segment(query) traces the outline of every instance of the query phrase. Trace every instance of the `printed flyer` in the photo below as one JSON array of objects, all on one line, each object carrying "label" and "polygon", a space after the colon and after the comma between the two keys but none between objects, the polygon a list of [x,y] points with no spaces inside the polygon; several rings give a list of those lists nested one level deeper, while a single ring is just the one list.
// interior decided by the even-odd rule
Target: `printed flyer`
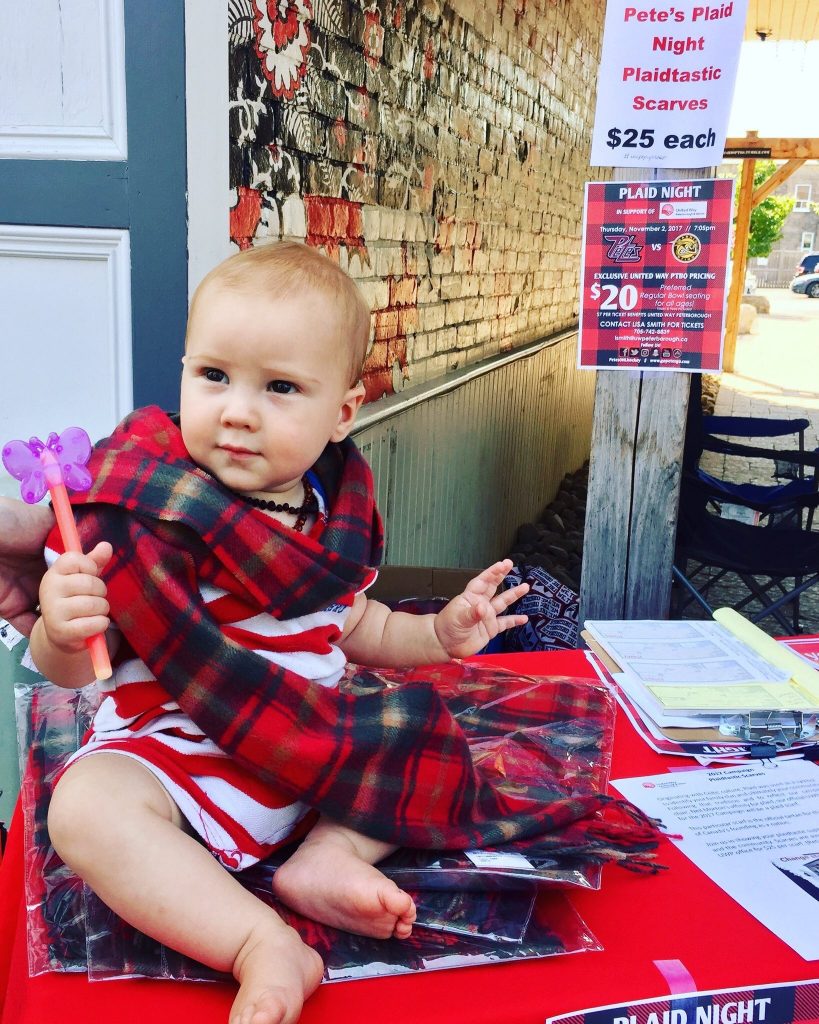
[{"label": "printed flyer", "polygon": [[746,14],[747,0],[705,4],[693,0],[676,0],[673,5],[640,4],[629,0],[608,0],[598,87],[591,159],[592,166],[702,168],[721,163]]},{"label": "printed flyer", "polygon": [[678,849],[743,908],[806,961],[819,961],[819,930],[816,926],[819,890],[819,765],[804,759],[783,757],[768,761],[759,760],[740,766],[613,780],[611,785],[649,816],[660,820]]},{"label": "printed flyer", "polygon": [[579,368],[630,368],[711,372],[721,370],[723,331],[730,229],[732,216],[733,181],[727,179],[698,179],[587,183],[584,215],[581,290]]}]

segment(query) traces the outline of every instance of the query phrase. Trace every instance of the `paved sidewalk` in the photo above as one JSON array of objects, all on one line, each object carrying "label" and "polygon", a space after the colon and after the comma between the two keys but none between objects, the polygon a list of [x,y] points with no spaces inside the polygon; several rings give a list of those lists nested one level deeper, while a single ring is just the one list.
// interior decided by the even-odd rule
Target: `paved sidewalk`
[{"label": "paved sidewalk", "polygon": [[[735,362],[735,372],[721,375],[715,410],[716,415],[753,416],[775,418],[805,417],[812,422],[804,440],[809,450],[819,447],[819,300],[796,295],[785,289],[766,289],[758,293],[770,299],[770,313],[757,315],[751,334],[739,337]],[[774,483],[770,460],[756,460],[705,453],[700,465],[713,475],[741,482]],[[819,584],[801,598],[800,617],[803,631],[819,633]],[[725,585],[711,594],[716,605],[728,603],[735,588]],[[771,440],[770,447],[780,448],[796,447],[792,437]],[[759,623],[768,633],[781,634],[781,627],[770,618]],[[687,608],[686,614],[699,615]],[[819,530],[818,520],[813,530]]]}]

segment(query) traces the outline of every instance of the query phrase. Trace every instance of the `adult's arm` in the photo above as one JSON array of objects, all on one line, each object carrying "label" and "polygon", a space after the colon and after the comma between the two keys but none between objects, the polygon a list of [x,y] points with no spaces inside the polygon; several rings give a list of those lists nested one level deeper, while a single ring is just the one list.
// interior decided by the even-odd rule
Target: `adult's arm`
[{"label": "adult's arm", "polygon": [[39,585],[46,568],[43,555],[46,536],[54,524],[54,515],[48,506],[28,505],[16,500],[0,497],[0,616],[26,635],[30,634],[37,617],[36,612]]}]

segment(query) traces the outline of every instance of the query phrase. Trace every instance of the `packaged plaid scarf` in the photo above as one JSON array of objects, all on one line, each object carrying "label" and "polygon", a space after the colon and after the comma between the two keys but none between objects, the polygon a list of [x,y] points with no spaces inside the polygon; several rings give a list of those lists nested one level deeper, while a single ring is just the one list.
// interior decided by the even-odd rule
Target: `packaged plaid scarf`
[{"label": "packaged plaid scarf", "polygon": [[[424,672],[408,673],[399,685],[327,689],[279,667],[230,640],[207,613],[196,584],[217,566],[231,576],[235,599],[262,612],[287,618],[322,608],[360,586],[380,560],[381,536],[369,469],[350,441],[328,446],[314,469],[329,503],[329,520],[319,543],[270,520],[264,520],[189,459],[177,427],[160,409],[138,410],[95,450],[90,467],[95,482],[88,493],[74,496],[84,549],[106,539],[112,543],[115,555],[103,573],[113,614],[132,648],[191,719],[224,750],[263,781],[362,832],[405,847],[466,849],[544,835],[609,856],[631,858],[635,840],[642,851],[656,839],[648,824],[625,817],[604,829],[596,814],[610,802],[598,793],[567,795],[506,787],[491,764],[473,756],[463,728],[467,708],[458,721]],[[577,719],[592,715],[592,687],[568,683],[553,694],[555,712]],[[526,753],[534,762],[546,755],[527,740]]]},{"label": "packaged plaid scarf", "polygon": [[87,686],[84,690],[62,689],[46,683],[15,686],[15,702],[20,768],[25,850],[24,890],[27,913],[27,949],[29,974],[33,976],[48,971],[73,972],[86,970],[87,960],[83,883],[59,858],[50,843],[47,826],[47,811],[56,777],[90,723],[94,710]]},{"label": "packaged plaid scarf", "polygon": [[[320,954],[325,965],[323,982],[331,982],[543,958],[601,949],[600,944],[561,892],[495,893],[412,892],[421,920],[407,940],[362,937],[310,921],[271,899],[269,877],[249,868],[248,877],[239,876],[246,887],[298,931],[304,942]],[[88,934],[88,975],[90,980],[111,980],[130,977],[147,977],[174,980],[223,980],[227,977],[155,943],[112,918],[111,913],[97,900],[89,924],[94,930]]]},{"label": "packaged plaid scarf", "polygon": [[[379,866],[414,896],[419,916],[409,941],[359,938],[307,920],[273,901],[271,879],[277,867],[292,852],[292,845],[236,877],[260,899],[274,906],[325,959],[325,981],[555,955],[598,947],[560,889],[599,885],[598,851],[581,841],[573,850],[568,832],[504,845],[502,864],[473,863],[459,851],[399,850]],[[181,980],[215,978],[217,973],[136,931],[118,918],[63,865],[50,846],[44,820],[52,784],[95,713],[93,686],[77,692],[39,683],[16,689],[22,747],[29,750],[28,769],[24,774],[23,805],[26,835],[26,894],[30,971],[87,971],[92,979],[144,976]],[[573,685],[567,677],[533,678],[478,664],[451,664],[431,668],[429,679],[463,728],[474,755],[510,791],[527,791],[544,799],[579,798],[605,787],[609,768],[608,749],[615,712],[611,696],[594,684],[587,715],[575,719],[554,693]],[[402,686],[402,676],[397,672],[371,673],[350,665],[341,686],[351,692]]]}]

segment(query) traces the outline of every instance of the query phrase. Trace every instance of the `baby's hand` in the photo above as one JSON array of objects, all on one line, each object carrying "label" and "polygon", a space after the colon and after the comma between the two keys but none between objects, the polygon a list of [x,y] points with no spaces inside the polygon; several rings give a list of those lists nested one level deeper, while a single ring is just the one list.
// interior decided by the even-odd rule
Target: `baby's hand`
[{"label": "baby's hand", "polygon": [[469,582],[464,592],[448,603],[436,616],[434,622],[435,632],[439,642],[450,657],[466,657],[479,651],[500,632],[525,623],[528,617],[524,615],[503,615],[508,607],[529,591],[529,585],[524,583],[498,594],[496,590],[512,567],[512,560],[506,559],[493,565]]},{"label": "baby's hand", "polygon": [[60,555],[42,578],[39,594],[43,623],[50,643],[65,653],[74,653],[84,648],[86,639],[104,632],[110,624],[106,585],[98,576],[112,556],[112,546],[107,542],[100,542],[88,555],[69,552]]}]

